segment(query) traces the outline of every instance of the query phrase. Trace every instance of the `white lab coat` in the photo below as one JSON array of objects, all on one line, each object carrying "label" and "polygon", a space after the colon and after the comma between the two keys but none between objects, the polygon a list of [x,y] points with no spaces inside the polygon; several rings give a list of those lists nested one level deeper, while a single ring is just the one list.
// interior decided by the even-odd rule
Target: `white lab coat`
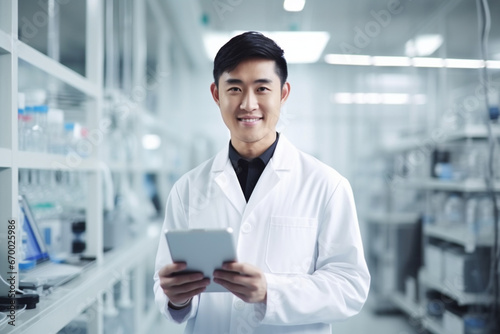
[{"label": "white lab coat", "polygon": [[252,264],[260,268],[265,274],[268,286],[266,303],[248,304],[229,293],[204,293],[194,298],[190,307],[181,318],[167,307],[168,300],[159,285],[158,270],[172,262],[164,236],[160,237],[157,257],[154,289],[156,302],[162,314],[168,318],[178,322],[188,321],[185,332],[209,334],[238,333],[331,333],[330,323],[358,314],[366,299],[369,289],[370,277],[365,260],[352,191],[347,180],[333,169],[295,148],[282,134],[274,154],[262,174],[248,202],[246,202],[235,172],[229,160],[227,148],[208,161],[186,174],[174,185],[167,202],[164,228],[173,229],[200,228],[232,228],[237,239],[237,253],[238,261]]}]

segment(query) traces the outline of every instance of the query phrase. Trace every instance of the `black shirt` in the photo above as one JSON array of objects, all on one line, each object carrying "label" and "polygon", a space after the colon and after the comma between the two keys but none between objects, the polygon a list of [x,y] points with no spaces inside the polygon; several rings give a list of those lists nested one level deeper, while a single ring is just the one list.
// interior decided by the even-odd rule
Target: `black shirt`
[{"label": "black shirt", "polygon": [[275,142],[264,152],[258,157],[251,160],[248,160],[244,158],[238,153],[230,142],[229,145],[229,158],[237,175],[238,179],[247,203],[263,171],[273,155],[279,139],[279,134],[277,133]]}]

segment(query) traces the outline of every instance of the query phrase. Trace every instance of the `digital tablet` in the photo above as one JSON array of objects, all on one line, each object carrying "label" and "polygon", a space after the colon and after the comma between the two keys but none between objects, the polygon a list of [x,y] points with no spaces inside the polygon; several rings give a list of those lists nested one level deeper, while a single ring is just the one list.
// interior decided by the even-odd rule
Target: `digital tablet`
[{"label": "digital tablet", "polygon": [[200,229],[178,230],[166,230],[165,234],[172,259],[173,262],[185,262],[187,267],[183,272],[202,272],[205,277],[209,277],[211,281],[204,292],[225,292],[229,291],[222,286],[213,282],[213,270],[221,268],[224,262],[236,261],[236,251],[233,238],[232,229]]}]

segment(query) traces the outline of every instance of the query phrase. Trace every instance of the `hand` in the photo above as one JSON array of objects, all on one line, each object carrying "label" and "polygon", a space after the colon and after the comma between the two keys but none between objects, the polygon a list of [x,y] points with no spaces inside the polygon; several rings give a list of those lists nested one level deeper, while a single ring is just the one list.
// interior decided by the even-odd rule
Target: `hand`
[{"label": "hand", "polygon": [[197,273],[175,274],[187,268],[185,263],[173,263],[164,267],[159,271],[160,285],[166,295],[173,304],[181,305],[188,302],[193,297],[204,291],[206,287],[210,282],[210,278],[204,278],[202,273]]},{"label": "hand", "polygon": [[267,295],[267,282],[264,273],[258,268],[252,265],[245,263],[229,262],[223,264],[223,270],[214,270],[214,282],[223,286],[239,298],[248,303],[252,303],[265,302]]}]

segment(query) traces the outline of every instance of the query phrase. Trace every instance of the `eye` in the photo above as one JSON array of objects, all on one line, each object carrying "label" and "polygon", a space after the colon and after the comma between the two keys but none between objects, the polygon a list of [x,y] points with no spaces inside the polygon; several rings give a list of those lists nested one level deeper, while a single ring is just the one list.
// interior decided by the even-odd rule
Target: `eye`
[{"label": "eye", "polygon": [[230,87],[228,90],[228,92],[236,92],[241,91],[239,87]]},{"label": "eye", "polygon": [[258,92],[262,92],[269,91],[270,89],[266,87],[263,86],[258,88],[257,89]]}]

